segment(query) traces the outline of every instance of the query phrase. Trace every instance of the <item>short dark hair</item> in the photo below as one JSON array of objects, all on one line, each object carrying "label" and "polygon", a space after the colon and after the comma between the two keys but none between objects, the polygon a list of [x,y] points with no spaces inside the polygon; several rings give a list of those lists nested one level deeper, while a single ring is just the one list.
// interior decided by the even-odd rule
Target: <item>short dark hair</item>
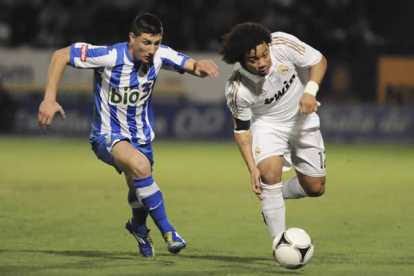
[{"label": "short dark hair", "polygon": [[159,34],[163,35],[163,26],[161,20],[156,16],[147,12],[136,17],[132,24],[131,31],[135,36],[139,36],[143,33],[147,33],[155,35]]},{"label": "short dark hair", "polygon": [[261,44],[265,42],[269,44],[271,41],[271,32],[264,26],[260,24],[251,22],[246,22],[241,24],[237,24],[230,32],[223,36],[223,41],[222,45],[220,49],[220,54],[224,57],[222,58],[226,63],[233,64],[239,62],[243,64],[244,56],[251,50],[256,48],[256,46]]}]

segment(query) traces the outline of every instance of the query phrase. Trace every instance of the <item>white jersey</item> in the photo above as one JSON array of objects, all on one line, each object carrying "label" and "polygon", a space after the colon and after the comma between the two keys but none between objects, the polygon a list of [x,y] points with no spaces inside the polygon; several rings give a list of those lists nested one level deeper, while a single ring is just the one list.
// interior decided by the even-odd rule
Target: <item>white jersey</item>
[{"label": "white jersey", "polygon": [[91,139],[104,134],[119,134],[130,139],[134,143],[147,144],[154,139],[154,130],[151,101],[152,93],[157,76],[161,68],[173,69],[183,74],[183,67],[188,57],[164,45],[160,46],[154,56],[153,63],[148,66],[134,61],[128,52],[128,43],[121,43],[110,46],[96,46],[84,43],[76,43],[71,46],[70,57],[71,65],[78,68],[94,68],[94,119],[92,125]]},{"label": "white jersey", "polygon": [[272,34],[272,41],[269,46],[271,61],[271,65],[268,76],[263,77],[252,74],[245,69],[238,63],[235,65],[232,76],[228,79],[225,89],[227,104],[234,117],[240,120],[247,121],[251,120],[252,126],[289,127],[297,127],[303,130],[319,127],[319,118],[317,114],[313,113],[309,115],[300,114],[299,103],[304,91],[304,87],[309,79],[309,68],[320,61],[322,57],[321,53],[292,35],[281,32],[276,32]]}]

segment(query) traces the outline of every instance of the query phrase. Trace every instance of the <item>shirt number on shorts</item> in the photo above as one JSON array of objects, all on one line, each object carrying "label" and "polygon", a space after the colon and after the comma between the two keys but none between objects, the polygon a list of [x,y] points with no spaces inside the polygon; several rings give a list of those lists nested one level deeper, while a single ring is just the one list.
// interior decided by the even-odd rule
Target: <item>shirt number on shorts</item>
[{"label": "shirt number on shorts", "polygon": [[319,152],[320,158],[320,167],[321,169],[326,168],[326,158],[325,151],[321,152]]}]

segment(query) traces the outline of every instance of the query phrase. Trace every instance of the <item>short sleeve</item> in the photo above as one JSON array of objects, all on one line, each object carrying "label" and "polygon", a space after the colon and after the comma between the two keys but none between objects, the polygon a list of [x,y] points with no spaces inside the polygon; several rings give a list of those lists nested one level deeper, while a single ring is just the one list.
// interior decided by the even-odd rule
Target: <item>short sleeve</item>
[{"label": "short sleeve", "polygon": [[98,46],[85,43],[75,43],[71,45],[70,56],[70,62],[73,67],[82,68],[95,68],[111,66],[115,66],[119,48],[118,50],[112,46]]},{"label": "short sleeve", "polygon": [[252,117],[251,104],[247,100],[242,98],[242,89],[240,81],[241,75],[240,73],[233,75],[227,82],[225,88],[225,93],[227,105],[231,112],[234,117],[240,120],[245,121],[250,121]]},{"label": "short sleeve", "polygon": [[282,59],[288,59],[294,64],[300,67],[306,67],[308,68],[319,62],[322,58],[322,54],[317,50],[303,42],[294,36],[286,33],[280,32],[276,32],[272,34],[271,49],[275,55]]},{"label": "short sleeve", "polygon": [[189,57],[184,54],[176,51],[165,45],[161,45],[157,52],[160,56],[162,63],[162,67],[163,69],[172,70],[176,71],[180,73],[184,73],[184,65],[188,58]]}]

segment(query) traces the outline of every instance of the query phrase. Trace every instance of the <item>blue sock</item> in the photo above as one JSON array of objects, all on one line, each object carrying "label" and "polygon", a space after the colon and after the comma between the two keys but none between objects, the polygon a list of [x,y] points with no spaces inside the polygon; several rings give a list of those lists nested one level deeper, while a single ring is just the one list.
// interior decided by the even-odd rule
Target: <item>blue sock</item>
[{"label": "blue sock", "polygon": [[[136,232],[142,235],[147,235],[148,232],[146,223],[146,219],[148,215],[148,213],[139,202],[135,192],[129,190],[128,195],[128,201],[131,206],[132,210],[132,217],[131,221],[133,227]],[[134,207],[137,206],[141,206],[137,208]]]},{"label": "blue sock", "polygon": [[154,181],[151,175],[150,177],[138,179],[134,178],[134,185],[137,189],[137,196],[139,196],[142,204],[147,211],[150,215],[163,236],[168,232],[174,231],[174,228],[168,220],[167,215],[165,209],[163,196],[161,191]]}]

